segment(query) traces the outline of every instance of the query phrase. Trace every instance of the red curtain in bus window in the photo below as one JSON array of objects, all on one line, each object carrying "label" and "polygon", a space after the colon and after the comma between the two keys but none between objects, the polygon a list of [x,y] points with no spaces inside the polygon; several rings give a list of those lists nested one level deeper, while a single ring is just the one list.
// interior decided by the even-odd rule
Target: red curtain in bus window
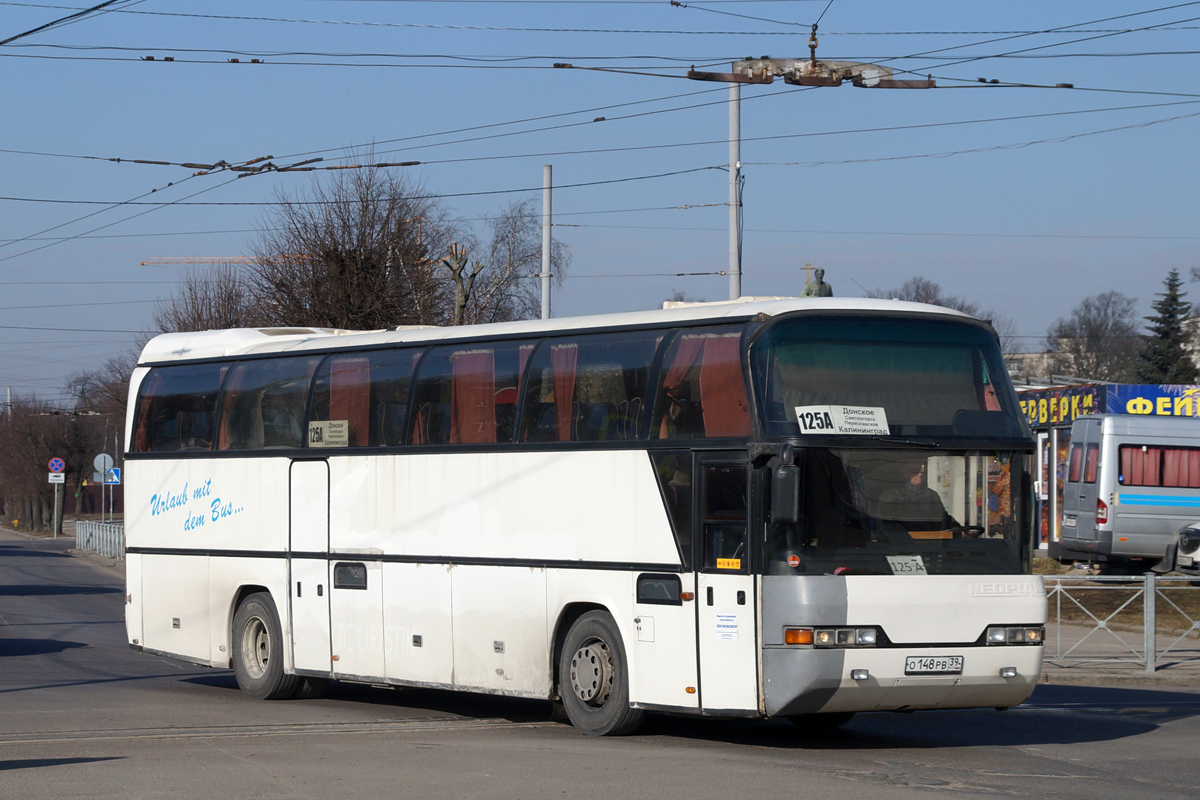
[{"label": "red curtain in bus window", "polygon": [[1068,464],[1067,482],[1079,482],[1081,477],[1083,454],[1083,449],[1082,445],[1077,443],[1071,446]]},{"label": "red curtain in bus window", "polygon": [[706,437],[747,436],[751,433],[749,410],[740,360],[740,334],[710,336],[705,339],[699,379],[702,410]]},{"label": "red curtain in bus window", "polygon": [[551,370],[555,403],[555,418],[558,441],[571,441],[571,426],[578,348],[576,344],[553,345],[550,352]]},{"label": "red curtain in bus window", "polygon": [[1171,448],[1163,450],[1163,474],[1162,485],[1171,487],[1200,488],[1200,450],[1192,450]]},{"label": "red curtain in bus window", "polygon": [[1161,486],[1160,479],[1161,450],[1156,448],[1145,448],[1137,446],[1127,446],[1120,449],[1122,472],[1125,485],[1142,486]]},{"label": "red curtain in bus window", "polygon": [[369,427],[370,374],[369,362],[366,358],[334,359],[330,366],[330,405],[329,420],[346,420],[348,424],[348,445],[353,447],[368,445]]},{"label": "red curtain in bus window", "polygon": [[478,350],[456,353],[451,356],[452,379],[451,384],[451,420],[450,443],[495,443],[496,437],[494,350]]},{"label": "red curtain in bus window", "polygon": [[1098,469],[1099,443],[1088,443],[1086,447],[1086,454],[1084,474],[1084,482],[1090,484],[1096,482]]},{"label": "red curtain in bus window", "polygon": [[[672,400],[676,399],[680,388],[686,380],[688,374],[704,349],[705,337],[684,335],[680,339],[663,380],[664,393]],[[663,417],[658,438],[670,438],[670,429],[671,413],[669,408]]]}]

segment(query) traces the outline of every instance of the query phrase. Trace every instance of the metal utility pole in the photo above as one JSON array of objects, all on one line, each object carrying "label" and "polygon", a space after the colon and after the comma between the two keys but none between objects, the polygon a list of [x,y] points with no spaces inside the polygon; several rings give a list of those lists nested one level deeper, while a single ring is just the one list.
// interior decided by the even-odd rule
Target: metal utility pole
[{"label": "metal utility pole", "polygon": [[552,165],[546,164],[543,169],[543,201],[542,224],[542,270],[540,274],[541,282],[541,319],[549,319],[551,315],[551,260],[552,238],[551,232],[552,220]]},{"label": "metal utility pole", "polygon": [[740,83],[732,81],[729,85],[729,270],[729,300],[735,300],[741,296],[741,253],[740,220],[741,212],[740,179]]},{"label": "metal utility pole", "polygon": [[730,299],[735,301],[741,294],[741,254],[740,219],[741,213],[740,172],[740,84],[771,84],[779,76],[788,84],[812,87],[840,86],[845,80],[860,88],[909,89],[937,87],[932,79],[905,80],[896,78],[892,68],[867,63],[844,61],[825,61],[816,59],[817,27],[814,23],[809,41],[810,56],[806,59],[746,59],[733,62],[730,74],[689,70],[687,77],[694,80],[729,83],[729,205]]}]

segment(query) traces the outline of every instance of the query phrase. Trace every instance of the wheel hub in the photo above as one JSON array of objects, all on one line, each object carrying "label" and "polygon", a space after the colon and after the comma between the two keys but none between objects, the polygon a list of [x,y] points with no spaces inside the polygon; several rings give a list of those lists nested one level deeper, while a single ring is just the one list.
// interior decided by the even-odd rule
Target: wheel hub
[{"label": "wheel hub", "polygon": [[262,619],[255,617],[248,621],[243,631],[242,642],[243,660],[250,678],[259,679],[267,672],[271,654],[271,644],[269,630]]},{"label": "wheel hub", "polygon": [[578,648],[571,661],[570,678],[573,691],[585,703],[592,706],[603,706],[612,692],[614,671],[609,647],[602,641],[591,641]]}]

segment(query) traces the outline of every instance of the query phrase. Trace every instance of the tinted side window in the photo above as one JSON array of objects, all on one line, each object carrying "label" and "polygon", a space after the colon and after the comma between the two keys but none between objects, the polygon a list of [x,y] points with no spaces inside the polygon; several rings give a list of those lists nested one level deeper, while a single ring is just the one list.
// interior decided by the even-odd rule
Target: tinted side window
[{"label": "tinted side window", "polygon": [[652,434],[653,438],[743,437],[751,434],[750,416],[741,360],[741,328],[717,328],[700,331],[685,331],[676,340],[665,357]]},{"label": "tinted side window", "polygon": [[615,441],[645,438],[648,432],[648,383],[655,354],[665,335],[660,332],[637,332],[552,339],[543,343],[534,356],[529,372],[529,387],[526,395],[521,442]]},{"label": "tinted side window", "polygon": [[402,446],[407,425],[406,412],[412,373],[422,350],[398,349],[334,355],[328,358],[317,372],[308,427],[308,447]]},{"label": "tinted side window", "polygon": [[134,452],[161,452],[211,449],[214,435],[214,424],[221,381],[229,368],[229,364],[201,364],[155,368],[142,382],[138,395],[133,446]]},{"label": "tinted side window", "polygon": [[257,360],[240,362],[234,366],[222,394],[220,430],[217,449],[229,450],[302,447],[305,440],[304,417],[311,377],[321,359],[320,355]]},{"label": "tinted side window", "polygon": [[533,344],[499,343],[486,346],[448,346],[435,349],[423,360],[415,382],[411,443],[420,445],[512,442],[514,435],[520,376]]}]

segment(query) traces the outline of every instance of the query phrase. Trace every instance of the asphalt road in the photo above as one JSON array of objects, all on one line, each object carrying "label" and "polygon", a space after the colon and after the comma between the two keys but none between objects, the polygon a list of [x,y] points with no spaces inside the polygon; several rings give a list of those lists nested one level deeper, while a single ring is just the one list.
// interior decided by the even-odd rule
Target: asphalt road
[{"label": "asphalt road", "polygon": [[430,691],[377,689],[338,685],[322,700],[265,703],[246,700],[230,674],[134,653],[124,644],[122,580],[116,572],[63,553],[71,541],[31,541],[0,532],[0,798],[100,797],[495,798],[688,798],[837,797],[841,800],[946,796],[1081,798],[1196,798],[1200,784],[1200,687],[1041,686],[1027,705],[1003,713],[990,710],[860,715],[841,731],[811,735],[785,722],[737,722],[654,717],[636,737],[592,740],[549,718],[549,704]]}]

